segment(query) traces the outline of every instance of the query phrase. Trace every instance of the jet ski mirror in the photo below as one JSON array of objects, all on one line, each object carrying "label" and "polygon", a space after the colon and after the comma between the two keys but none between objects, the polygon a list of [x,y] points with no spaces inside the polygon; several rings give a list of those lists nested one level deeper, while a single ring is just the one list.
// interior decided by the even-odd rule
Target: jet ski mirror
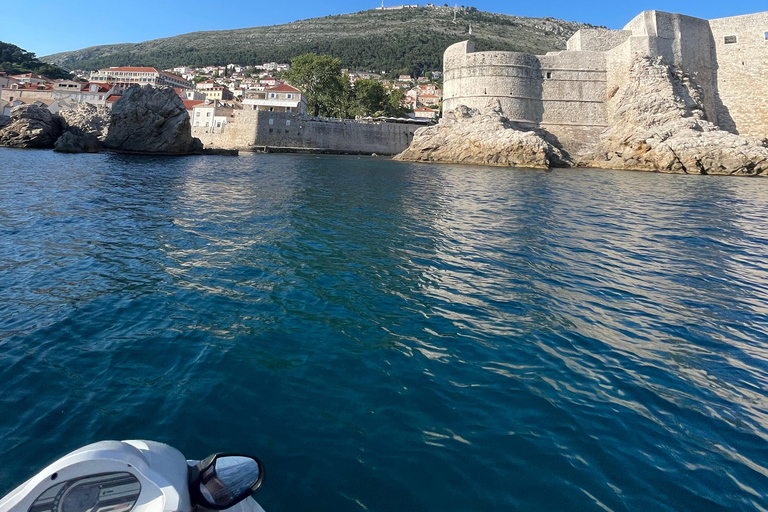
[{"label": "jet ski mirror", "polygon": [[204,508],[219,510],[227,509],[247,498],[261,486],[264,475],[264,466],[257,458],[248,456],[231,454],[215,454],[208,457],[196,465],[190,468],[189,489],[194,501]]}]

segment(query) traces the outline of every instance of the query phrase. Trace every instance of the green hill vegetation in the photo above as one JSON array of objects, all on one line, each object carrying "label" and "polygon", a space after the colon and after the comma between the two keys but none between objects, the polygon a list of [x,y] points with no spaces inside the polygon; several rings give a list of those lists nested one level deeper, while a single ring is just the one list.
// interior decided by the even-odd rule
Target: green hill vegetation
[{"label": "green hill vegetation", "polygon": [[411,74],[420,77],[425,71],[442,69],[442,53],[450,44],[470,38],[474,40],[478,51],[496,50],[524,52],[538,54],[565,48],[565,42],[577,30],[591,25],[546,18],[528,18],[483,12],[471,7],[457,9],[435,6],[389,10],[372,10],[297,21],[289,24],[222,31],[198,32],[144,42],[98,46],[43,57],[43,61],[71,69],[95,69],[112,66],[132,65],[165,68],[181,66],[225,65],[232,63],[251,65],[267,62],[289,62],[293,57],[308,53],[327,55],[339,58],[343,66],[354,70]]},{"label": "green hill vegetation", "polygon": [[15,45],[0,41],[0,71],[3,71],[10,75],[26,73],[33,73],[45,76],[52,79],[63,78],[71,78],[71,74],[57,66],[42,62],[36,58],[35,54],[27,51]]}]

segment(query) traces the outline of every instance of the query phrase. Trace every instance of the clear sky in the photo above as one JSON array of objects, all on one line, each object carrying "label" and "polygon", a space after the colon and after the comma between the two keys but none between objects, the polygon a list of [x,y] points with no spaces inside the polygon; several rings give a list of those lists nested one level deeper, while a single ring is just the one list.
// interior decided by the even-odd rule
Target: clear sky
[{"label": "clear sky", "polygon": [[[0,0],[3,15],[0,19],[0,40],[17,45],[40,56],[103,44],[137,42],[197,31],[228,29],[279,24],[307,18],[360,11],[379,6],[381,0],[325,1],[295,0],[291,2],[228,2],[193,0],[174,2],[159,0],[133,0],[118,2],[72,3],[57,0]],[[463,5],[470,5],[484,11],[515,15],[537,17],[544,16],[601,25],[618,30],[639,12],[652,9],[685,14],[706,19],[758,12],[768,10],[767,0],[639,0],[635,3],[612,0],[556,0],[536,1],[464,0]],[[409,3],[385,0],[387,6]]]}]

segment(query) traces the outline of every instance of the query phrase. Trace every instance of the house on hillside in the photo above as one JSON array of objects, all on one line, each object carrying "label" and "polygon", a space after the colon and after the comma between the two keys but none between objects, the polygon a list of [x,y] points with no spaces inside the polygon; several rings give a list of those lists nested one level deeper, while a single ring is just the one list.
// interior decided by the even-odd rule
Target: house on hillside
[{"label": "house on hillside", "polygon": [[418,107],[414,109],[413,117],[417,119],[436,119],[438,115],[438,110],[427,107]]},{"label": "house on hillside", "polygon": [[225,103],[217,101],[205,101],[192,107],[191,123],[193,128],[205,128],[207,133],[221,133],[225,126],[234,116],[234,111],[241,108],[233,103]]},{"label": "house on hillside", "polygon": [[97,106],[107,106],[107,99],[111,94],[115,94],[115,88],[114,84],[87,83],[65,80],[57,80],[52,83],[24,83],[12,82],[10,86],[0,89],[0,100],[10,103],[25,104],[33,103],[37,101],[46,106],[51,112],[55,113],[62,109],[73,108],[82,103],[87,103]]},{"label": "house on hillside", "polygon": [[300,90],[286,84],[282,84],[275,87],[269,88],[263,91],[248,91],[246,98],[242,101],[244,108],[254,110],[285,112],[292,112],[302,114],[306,114],[307,110],[307,102]]},{"label": "house on hillside", "polygon": [[31,73],[12,75],[9,77],[19,83],[26,84],[44,84],[49,83],[52,81],[46,77],[39,75]]}]

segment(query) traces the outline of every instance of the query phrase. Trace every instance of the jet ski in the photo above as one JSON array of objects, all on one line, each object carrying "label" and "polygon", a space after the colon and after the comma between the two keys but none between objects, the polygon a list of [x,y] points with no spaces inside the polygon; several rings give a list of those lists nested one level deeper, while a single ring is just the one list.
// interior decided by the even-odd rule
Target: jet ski
[{"label": "jet ski", "polygon": [[200,461],[186,459],[182,453],[169,445],[152,441],[128,440],[124,441],[102,441],[82,447],[57,460],[12,491],[0,500],[0,512],[201,512],[226,510],[232,512],[265,512],[252,496],[264,481],[264,465],[255,457],[237,454],[216,453]]}]

